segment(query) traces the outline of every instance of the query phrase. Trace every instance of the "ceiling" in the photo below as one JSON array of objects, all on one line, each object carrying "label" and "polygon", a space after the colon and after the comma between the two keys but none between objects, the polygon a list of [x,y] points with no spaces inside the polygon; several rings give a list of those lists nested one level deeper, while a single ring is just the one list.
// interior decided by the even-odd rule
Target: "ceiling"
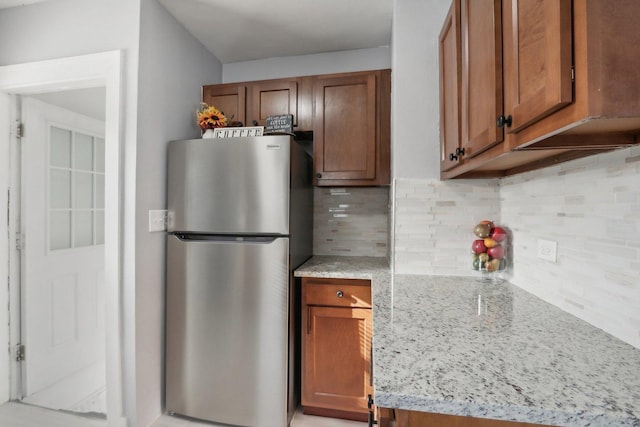
[{"label": "ceiling", "polygon": [[[390,46],[393,0],[271,0],[267,2],[260,0],[157,0],[196,38],[223,63],[347,50]],[[43,94],[44,101],[96,117],[104,117],[104,92],[98,89],[71,93]],[[0,0],[0,9],[23,6],[48,0]]]},{"label": "ceiling", "polygon": [[[271,0],[267,2],[260,0],[157,0],[196,38],[223,63],[227,63],[276,57],[293,56],[348,50],[390,46],[393,5],[393,0]],[[0,0],[0,9],[28,5],[46,0]]]},{"label": "ceiling", "polygon": [[271,0],[267,2],[260,0],[158,0],[196,38],[223,63],[228,63],[274,57],[293,56],[347,50],[390,46],[393,0]]},{"label": "ceiling", "polygon": [[26,5],[43,1],[46,1],[44,0],[0,0],[0,9]]},{"label": "ceiling", "polygon": [[78,89],[29,95],[46,103],[55,105],[86,116],[94,118],[105,122],[106,94],[105,87],[95,87],[97,88]]}]

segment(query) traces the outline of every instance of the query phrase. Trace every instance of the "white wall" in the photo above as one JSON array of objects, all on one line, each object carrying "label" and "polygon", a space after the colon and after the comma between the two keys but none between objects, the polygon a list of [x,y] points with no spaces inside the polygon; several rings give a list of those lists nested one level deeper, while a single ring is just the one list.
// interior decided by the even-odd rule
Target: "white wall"
[{"label": "white wall", "polygon": [[129,0],[94,1],[70,0],[56,0],[31,5],[0,10],[0,65],[15,64],[112,50],[118,48],[133,49],[131,57],[137,57],[138,11],[138,2]]},{"label": "white wall", "polygon": [[223,83],[260,80],[313,75],[381,69],[391,68],[390,47],[378,47],[380,48],[364,49],[324,53],[320,54],[273,58],[233,63],[223,65]]},{"label": "white wall", "polygon": [[138,123],[136,177],[136,211],[135,338],[137,417],[137,426],[147,426],[161,414],[163,401],[165,252],[165,233],[148,233],[148,210],[166,208],[166,161],[167,143],[171,140],[200,137],[200,132],[195,123],[195,112],[201,99],[201,85],[221,82],[222,64],[194,38],[155,0],[143,0],[141,4],[140,47],[138,93]]},{"label": "white wall", "polygon": [[[0,277],[2,281],[2,285],[0,288],[0,404],[7,401],[9,397],[9,354],[4,347],[9,341],[8,312],[6,308],[8,305],[8,299],[7,286],[3,279],[8,277],[8,242],[0,238]],[[8,220],[7,215],[7,191],[9,180],[9,162],[10,152],[8,144],[0,144],[0,236],[8,236],[7,224]],[[10,125],[10,96],[0,92],[0,130],[4,133],[9,133]]]},{"label": "white wall", "polygon": [[439,89],[437,60],[438,56],[438,37],[451,0],[394,0],[394,8],[392,44],[392,176],[396,178],[439,178]]},{"label": "white wall", "polygon": [[0,65],[16,64],[121,49],[124,53],[123,83],[121,107],[124,125],[123,146],[124,163],[122,167],[125,180],[123,187],[124,197],[124,222],[122,267],[123,282],[122,286],[124,313],[123,317],[124,349],[123,365],[124,377],[123,403],[125,415],[132,421],[135,416],[135,367],[133,355],[135,350],[133,299],[135,264],[134,248],[135,236],[133,231],[135,208],[135,159],[136,149],[139,6],[139,1],[125,0],[101,0],[88,2],[83,0],[56,0],[26,6],[0,10]]}]

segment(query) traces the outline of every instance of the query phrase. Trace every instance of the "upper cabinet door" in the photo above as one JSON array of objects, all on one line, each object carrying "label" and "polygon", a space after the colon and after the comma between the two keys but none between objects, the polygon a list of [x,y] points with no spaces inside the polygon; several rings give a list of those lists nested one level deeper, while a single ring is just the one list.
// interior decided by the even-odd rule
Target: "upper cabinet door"
[{"label": "upper cabinet door", "polygon": [[440,68],[439,72],[440,84],[440,116],[441,170],[446,170],[458,164],[462,154],[459,149],[460,145],[460,80],[461,76],[460,43],[460,6],[458,0],[454,0],[451,6],[439,37],[439,50]]},{"label": "upper cabinet door", "polygon": [[572,102],[572,21],[571,0],[509,0],[503,2],[504,32],[505,91],[505,115],[512,115],[512,126],[506,130],[510,133],[516,132]]},{"label": "upper cabinet door", "polygon": [[496,126],[496,120],[503,112],[502,69],[502,39],[501,16],[501,0],[462,0],[461,5],[462,82],[462,109],[461,113],[462,131],[462,144],[465,151],[465,157],[473,156],[503,140],[503,131]]},{"label": "upper cabinet door", "polygon": [[203,102],[214,106],[224,114],[229,121],[240,121],[246,126],[251,124],[245,123],[246,90],[246,86],[242,84],[223,84],[219,85],[211,85],[203,86],[203,91],[202,96]]},{"label": "upper cabinet door", "polygon": [[290,114],[294,115],[294,126],[298,126],[298,82],[295,80],[277,80],[273,81],[258,82],[250,84],[250,103],[248,107],[247,116],[249,122],[246,126],[265,126],[267,116]]},{"label": "upper cabinet door", "polygon": [[374,180],[376,176],[376,152],[377,146],[376,123],[376,73],[362,73],[357,75],[348,75],[333,77],[317,77],[314,88],[315,105],[314,114],[314,168],[317,180]]}]

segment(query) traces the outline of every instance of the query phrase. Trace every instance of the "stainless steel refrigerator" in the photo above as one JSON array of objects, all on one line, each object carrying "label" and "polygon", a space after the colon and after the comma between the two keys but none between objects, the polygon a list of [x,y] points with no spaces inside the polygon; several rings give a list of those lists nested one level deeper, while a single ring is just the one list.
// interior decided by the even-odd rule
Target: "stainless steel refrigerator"
[{"label": "stainless steel refrigerator", "polygon": [[166,408],[168,412],[236,426],[282,427],[288,425],[297,404],[297,321],[297,290],[293,285],[293,270],[312,255],[312,213],[311,160],[299,143],[287,135],[256,137],[171,141],[168,150],[168,212],[166,315]]}]

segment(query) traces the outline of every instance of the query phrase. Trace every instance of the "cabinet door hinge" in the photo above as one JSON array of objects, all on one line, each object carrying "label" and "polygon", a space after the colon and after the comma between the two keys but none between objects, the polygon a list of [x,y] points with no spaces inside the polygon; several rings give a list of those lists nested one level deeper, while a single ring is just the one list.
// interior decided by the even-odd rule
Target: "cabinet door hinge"
[{"label": "cabinet door hinge", "polygon": [[25,240],[24,235],[20,233],[16,233],[16,237],[15,240],[16,244],[16,248],[19,252],[20,251],[24,250],[25,244]]},{"label": "cabinet door hinge", "polygon": [[24,361],[25,359],[25,346],[21,344],[17,344],[16,347],[16,361]]},{"label": "cabinet door hinge", "polygon": [[19,138],[23,138],[24,136],[24,124],[20,122],[18,123],[16,123],[16,136]]}]

